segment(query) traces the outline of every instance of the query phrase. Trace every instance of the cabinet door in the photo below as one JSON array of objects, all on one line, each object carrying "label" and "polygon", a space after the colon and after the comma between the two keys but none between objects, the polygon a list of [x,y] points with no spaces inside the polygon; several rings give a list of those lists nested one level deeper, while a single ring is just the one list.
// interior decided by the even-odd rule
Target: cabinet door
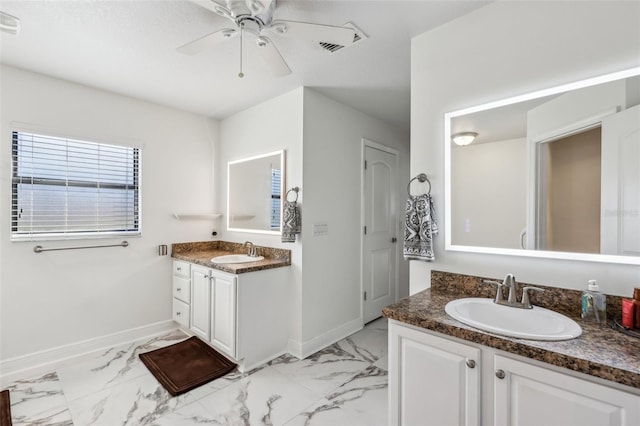
[{"label": "cabinet door", "polygon": [[206,268],[193,265],[191,268],[191,321],[190,330],[196,335],[207,341],[210,339],[210,315],[211,287],[210,270]]},{"label": "cabinet door", "polygon": [[496,425],[529,425],[536,426],[571,425],[575,426],[584,425],[640,425],[640,397],[620,390],[497,355],[495,361],[496,377],[494,381],[494,401],[495,411],[494,416]]},{"label": "cabinet door", "polygon": [[237,277],[224,274],[214,273],[212,277],[213,280],[211,324],[211,342],[213,346],[232,357],[236,357],[236,287]]},{"label": "cabinet door", "polygon": [[394,425],[439,425],[480,425],[480,357],[481,351],[477,348],[402,326],[391,322],[389,330],[390,347],[389,360],[389,424]]}]

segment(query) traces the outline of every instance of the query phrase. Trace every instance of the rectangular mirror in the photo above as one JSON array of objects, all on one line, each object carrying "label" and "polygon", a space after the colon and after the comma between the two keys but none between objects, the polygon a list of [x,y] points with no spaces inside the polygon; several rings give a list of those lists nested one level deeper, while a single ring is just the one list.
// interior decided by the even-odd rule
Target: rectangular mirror
[{"label": "rectangular mirror", "polygon": [[269,234],[281,234],[281,215],[285,177],[284,172],[285,154],[283,150],[228,162],[227,191],[227,226],[229,231],[236,231]]},{"label": "rectangular mirror", "polygon": [[[445,114],[445,244],[447,250],[599,261],[640,265],[640,67],[629,70]],[[453,143],[453,137],[464,133],[476,136],[471,145],[459,146]]]}]

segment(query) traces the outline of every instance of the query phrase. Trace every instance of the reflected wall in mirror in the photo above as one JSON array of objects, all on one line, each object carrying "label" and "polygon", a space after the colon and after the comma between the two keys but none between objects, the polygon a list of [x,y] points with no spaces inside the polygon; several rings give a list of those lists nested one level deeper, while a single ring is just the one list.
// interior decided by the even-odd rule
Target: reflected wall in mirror
[{"label": "reflected wall in mirror", "polygon": [[[445,119],[445,161],[446,249],[454,250],[640,264],[640,67],[621,72],[446,114]],[[462,132],[474,132],[479,134],[471,145],[455,146],[450,136]]]},{"label": "reflected wall in mirror", "polygon": [[284,172],[285,152],[283,150],[228,162],[227,199],[227,226],[229,231],[237,231],[272,234],[280,234],[283,193],[285,179]]}]

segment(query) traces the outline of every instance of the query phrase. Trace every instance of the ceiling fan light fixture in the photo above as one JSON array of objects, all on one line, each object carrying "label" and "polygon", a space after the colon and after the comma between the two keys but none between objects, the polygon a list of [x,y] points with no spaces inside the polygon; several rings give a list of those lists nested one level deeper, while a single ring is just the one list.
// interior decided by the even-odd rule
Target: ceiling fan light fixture
[{"label": "ceiling fan light fixture", "polygon": [[264,7],[262,3],[257,0],[251,0],[250,5],[250,7],[254,13],[259,13],[264,10]]},{"label": "ceiling fan light fixture", "polygon": [[281,22],[277,22],[279,23],[274,23],[270,28],[276,32],[280,34],[284,34],[286,33],[288,29],[286,24]]},{"label": "ceiling fan light fixture", "polygon": [[234,20],[232,12],[228,9],[220,5],[216,4],[215,3],[214,10],[215,12],[220,15],[228,19]]},{"label": "ceiling fan light fixture", "polygon": [[474,132],[458,132],[460,133],[456,133],[451,136],[452,141],[457,145],[461,146],[465,146],[471,144],[478,135],[478,133]]}]

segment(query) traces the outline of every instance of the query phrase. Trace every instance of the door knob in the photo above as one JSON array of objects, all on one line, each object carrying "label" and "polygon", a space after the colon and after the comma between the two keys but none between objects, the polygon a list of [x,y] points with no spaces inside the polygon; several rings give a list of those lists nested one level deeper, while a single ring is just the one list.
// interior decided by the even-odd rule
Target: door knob
[{"label": "door knob", "polygon": [[473,360],[470,359],[466,361],[466,365],[470,368],[472,369],[475,368],[476,364],[477,363]]},{"label": "door knob", "polygon": [[505,373],[502,369],[498,369],[497,371],[496,369],[495,376],[499,379],[504,379],[505,377]]}]

